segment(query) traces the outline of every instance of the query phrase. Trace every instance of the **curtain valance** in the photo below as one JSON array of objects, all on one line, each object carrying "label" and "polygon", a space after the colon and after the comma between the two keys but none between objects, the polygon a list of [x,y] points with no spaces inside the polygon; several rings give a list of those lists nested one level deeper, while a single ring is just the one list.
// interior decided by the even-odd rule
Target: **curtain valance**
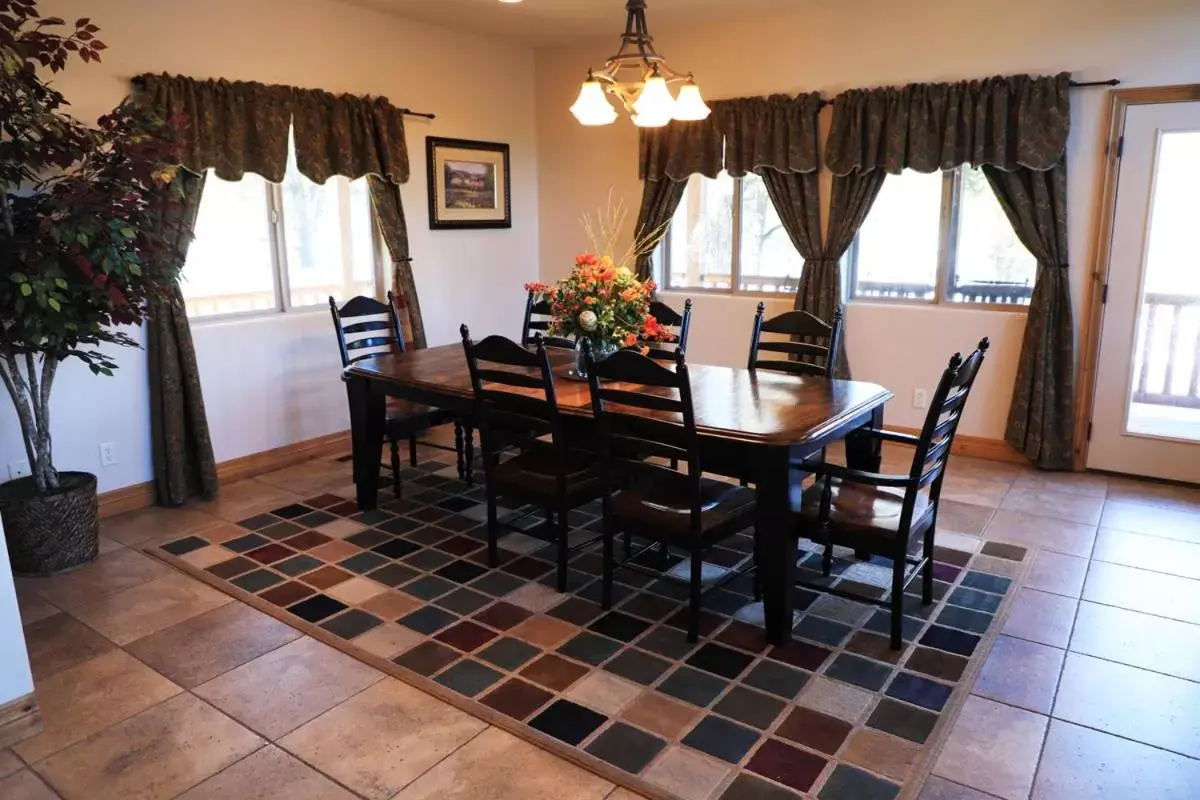
[{"label": "curtain valance", "polygon": [[289,126],[294,126],[298,170],[319,183],[336,174],[354,179],[373,174],[393,183],[406,183],[410,174],[402,111],[381,97],[334,95],[325,91],[241,81],[199,80],[182,76],[146,74],[135,77],[134,85],[141,100],[167,119],[185,119],[185,124],[175,127],[182,143],[181,165],[197,174],[211,167],[222,180],[237,180],[250,171],[276,183],[283,181],[286,170]]},{"label": "curtain valance", "polygon": [[819,93],[814,92],[796,97],[784,95],[742,98],[713,102],[713,115],[724,138],[724,167],[734,177],[771,170],[782,173],[805,173],[817,171],[819,167],[818,144],[818,119],[822,101]]},{"label": "curtain valance", "polygon": [[980,80],[847,91],[836,98],[831,128],[826,147],[825,162],[836,176],[879,169],[895,175],[907,168],[923,172],[952,169],[963,164],[988,165],[1007,171],[1023,168],[1046,171],[1059,163],[1065,152],[1070,125],[1069,110],[1070,73],[1053,76],[1001,76]]},{"label": "curtain valance", "polygon": [[639,177],[644,181],[656,182],[664,180],[685,181],[693,174],[699,174],[714,179],[723,168],[723,135],[717,124],[717,114],[711,114],[706,120],[693,122],[672,122],[665,127],[640,130]]}]

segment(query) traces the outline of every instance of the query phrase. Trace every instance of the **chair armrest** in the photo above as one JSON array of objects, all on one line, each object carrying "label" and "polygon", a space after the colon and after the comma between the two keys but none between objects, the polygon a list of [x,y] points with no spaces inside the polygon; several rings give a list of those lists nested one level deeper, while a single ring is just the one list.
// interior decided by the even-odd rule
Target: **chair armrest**
[{"label": "chair armrest", "polygon": [[854,432],[854,435],[869,436],[869,437],[911,446],[917,446],[920,440],[918,436],[891,431],[884,429],[864,428]]},{"label": "chair armrest", "polygon": [[830,478],[836,478],[846,482],[878,486],[906,488],[916,484],[916,480],[907,475],[884,474],[864,471],[827,463],[815,463],[807,466],[812,474]]}]

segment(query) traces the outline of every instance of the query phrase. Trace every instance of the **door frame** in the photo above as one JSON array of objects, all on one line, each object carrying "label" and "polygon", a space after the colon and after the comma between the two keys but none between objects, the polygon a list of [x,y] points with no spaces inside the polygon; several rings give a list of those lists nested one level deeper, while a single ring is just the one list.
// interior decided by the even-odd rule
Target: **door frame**
[{"label": "door frame", "polygon": [[1085,471],[1090,439],[1090,428],[1094,407],[1100,339],[1105,304],[1103,296],[1111,267],[1111,244],[1115,220],[1115,209],[1120,167],[1120,145],[1124,134],[1126,111],[1130,106],[1139,105],[1200,101],[1200,84],[1112,90],[1104,152],[1104,175],[1101,185],[1100,216],[1094,248],[1094,265],[1086,291],[1082,318],[1087,322],[1080,340],[1081,348],[1079,378],[1076,400],[1076,417],[1074,471]]}]

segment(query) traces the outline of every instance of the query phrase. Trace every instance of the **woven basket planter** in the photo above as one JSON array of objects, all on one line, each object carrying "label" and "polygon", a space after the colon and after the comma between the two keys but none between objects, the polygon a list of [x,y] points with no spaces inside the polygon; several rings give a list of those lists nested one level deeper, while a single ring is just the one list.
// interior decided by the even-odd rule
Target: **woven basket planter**
[{"label": "woven basket planter", "polygon": [[80,472],[60,472],[60,489],[51,494],[39,495],[32,478],[23,478],[0,485],[0,513],[12,569],[16,576],[45,576],[65,571],[89,563],[97,557],[98,549],[99,519],[96,476]]}]

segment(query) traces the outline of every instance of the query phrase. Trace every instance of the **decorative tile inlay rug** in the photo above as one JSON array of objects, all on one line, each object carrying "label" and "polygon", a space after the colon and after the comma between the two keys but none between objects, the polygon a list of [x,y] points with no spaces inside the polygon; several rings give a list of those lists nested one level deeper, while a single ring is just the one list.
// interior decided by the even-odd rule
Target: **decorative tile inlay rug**
[{"label": "decorative tile inlay rug", "polygon": [[[541,512],[520,519],[520,508],[500,512],[525,530],[501,538],[501,567],[487,569],[484,490],[457,481],[451,455],[438,453],[415,469],[405,469],[403,498],[381,489],[379,509],[361,514],[349,497],[327,493],[222,527],[199,531],[149,551],[194,576],[468,711],[595,770],[634,791],[675,800],[749,800],[818,797],[822,800],[890,800],[918,783],[1000,625],[999,613],[1026,557],[1023,548],[988,541],[978,553],[956,549],[968,538],[947,534],[937,553],[935,603],[925,608],[913,593],[904,627],[905,649],[888,648],[886,610],[798,588],[795,640],[787,647],[767,647],[748,575],[707,593],[700,642],[686,642],[686,586],[619,569],[613,610],[605,613],[599,605],[600,544],[582,546],[572,557],[568,595],[554,591],[554,549],[540,537]],[[891,579],[887,562],[859,562],[849,553],[838,553],[830,581],[883,596]],[[715,549],[709,560],[728,568],[752,552],[748,532]],[[575,540],[586,543],[600,528],[598,503],[574,512]],[[804,579],[819,580],[819,553],[804,552],[800,566]]]}]

